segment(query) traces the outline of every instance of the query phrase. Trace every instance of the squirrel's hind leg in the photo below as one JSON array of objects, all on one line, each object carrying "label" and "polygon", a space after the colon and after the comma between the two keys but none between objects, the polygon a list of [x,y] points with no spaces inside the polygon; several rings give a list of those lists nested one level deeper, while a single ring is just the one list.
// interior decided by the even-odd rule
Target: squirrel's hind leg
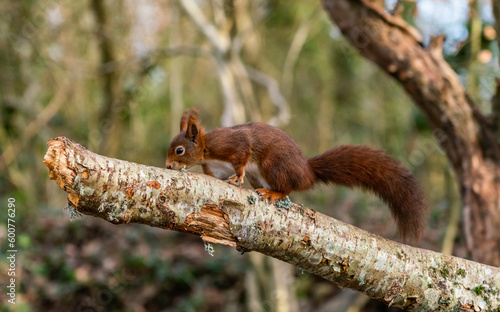
[{"label": "squirrel's hind leg", "polygon": [[255,191],[257,192],[262,199],[262,200],[266,200],[269,199],[271,203],[275,203],[279,200],[285,200],[286,198],[290,193],[291,192],[286,193],[276,192],[277,191],[272,191],[262,188],[257,188]]}]

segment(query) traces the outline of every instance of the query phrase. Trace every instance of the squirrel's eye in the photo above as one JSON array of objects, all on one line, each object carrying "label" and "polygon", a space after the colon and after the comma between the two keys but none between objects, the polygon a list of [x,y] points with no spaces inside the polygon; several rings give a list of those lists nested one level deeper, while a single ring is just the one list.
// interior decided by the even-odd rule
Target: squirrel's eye
[{"label": "squirrel's eye", "polygon": [[179,155],[183,155],[185,151],[183,147],[178,147],[176,150],[176,154]]}]

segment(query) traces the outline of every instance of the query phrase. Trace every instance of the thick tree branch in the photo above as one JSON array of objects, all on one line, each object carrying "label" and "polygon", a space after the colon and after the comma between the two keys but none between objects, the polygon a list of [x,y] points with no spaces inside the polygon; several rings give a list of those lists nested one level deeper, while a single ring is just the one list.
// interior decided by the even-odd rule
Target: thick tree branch
[{"label": "thick tree branch", "polygon": [[441,54],[423,47],[420,36],[416,30],[409,25],[401,18],[387,13],[365,0],[322,0],[324,8],[345,36],[362,55],[376,64],[383,70],[399,81],[416,103],[427,116],[435,132],[446,135],[437,138],[455,168],[461,169],[465,155],[471,159],[479,147],[490,149],[487,154],[495,156],[500,161],[500,154],[497,144],[480,144],[480,141],[496,142],[486,119],[466,93],[457,75],[444,59]]},{"label": "thick tree branch", "polygon": [[204,240],[236,247],[242,251],[256,251],[292,264],[345,287],[352,288],[393,306],[421,311],[456,311],[459,306],[465,311],[490,311],[500,306],[500,269],[462,259],[412,247],[387,240],[302,206],[294,204],[287,208],[279,208],[256,199],[256,193],[247,189],[236,187],[205,175],[161,169],[109,158],[92,153],[69,139],[62,137],[49,141],[44,161],[50,171],[50,178],[55,180],[62,189],[69,193],[68,204],[81,213],[95,216],[116,224],[133,222],[198,235]]},{"label": "thick tree branch", "polygon": [[456,74],[442,56],[439,46],[439,37],[431,43],[430,49],[424,48],[418,35],[403,19],[390,15],[366,0],[321,0],[325,9],[344,35],[362,55],[376,64],[383,70],[398,80],[429,120],[434,135],[446,154],[455,171],[458,180],[463,206],[463,220],[465,236],[468,249],[475,260],[500,267],[500,234],[497,230],[500,225],[500,214],[498,208],[500,204],[500,147],[489,118],[484,115],[466,93]]}]

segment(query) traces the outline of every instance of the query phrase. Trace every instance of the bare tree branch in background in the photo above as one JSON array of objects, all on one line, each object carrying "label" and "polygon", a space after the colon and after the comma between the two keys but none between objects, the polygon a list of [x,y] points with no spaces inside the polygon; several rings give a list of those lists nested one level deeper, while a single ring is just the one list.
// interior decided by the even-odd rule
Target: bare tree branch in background
[{"label": "bare tree branch in background", "polygon": [[[219,5],[213,5],[215,19],[223,26],[216,27],[203,13],[196,2],[192,0],[180,0],[181,5],[203,34],[212,47],[212,60],[216,68],[223,95],[225,108],[221,118],[221,126],[229,126],[246,122],[245,107],[248,107],[253,120],[262,121],[262,117],[259,113],[257,97],[249,79],[251,75],[241,59],[241,50],[246,39],[251,36],[253,27],[244,3],[235,3],[232,7],[232,20],[226,19],[223,7]],[[276,107],[278,111],[278,117],[272,119],[273,123],[279,123],[284,124],[288,122],[289,111],[288,104],[278,88],[268,88],[269,96],[271,101]],[[232,33],[231,25],[241,27]],[[271,80],[267,79],[264,85],[268,87]],[[259,85],[264,81],[261,78]],[[280,95],[276,96],[277,91]]]},{"label": "bare tree branch in background", "polygon": [[280,91],[279,85],[277,81],[271,77],[253,68],[246,67],[246,72],[249,77],[254,81],[261,85],[265,86],[271,99],[279,109],[278,116],[271,118],[267,123],[276,127],[287,124],[290,119],[290,111],[288,103]]},{"label": "bare tree branch in background", "polygon": [[282,81],[283,93],[290,98],[292,90],[294,77],[294,68],[298,59],[300,53],[305,43],[310,31],[311,26],[313,19],[319,11],[315,10],[308,19],[305,19],[300,25],[294,36],[283,65]]},{"label": "bare tree branch in background", "polygon": [[474,260],[493,265],[500,266],[500,218],[500,148],[492,125],[466,93],[456,74],[436,49],[427,50],[422,45],[419,34],[401,18],[390,15],[366,0],[357,1],[343,0],[323,0],[323,6],[344,35],[361,54],[399,81],[404,88],[427,117],[437,140],[445,152],[456,173],[462,199],[464,228],[468,249]]},{"label": "bare tree branch in background", "polygon": [[[244,108],[240,97],[236,91],[236,80],[231,70],[230,57],[230,53],[231,43],[228,32],[219,31],[213,24],[209,22],[195,1],[191,0],[180,0],[181,5],[210,43],[213,49],[212,59],[215,65],[222,90],[225,108],[221,118],[221,126],[228,126],[243,123],[246,121]],[[221,10],[219,7],[214,9]]]},{"label": "bare tree branch in background", "polygon": [[255,192],[232,185],[205,175],[169,170],[146,166],[94,154],[67,138],[61,137],[49,141],[44,161],[50,171],[50,176],[68,195],[68,204],[80,213],[94,216],[115,224],[140,223],[156,227],[198,235],[206,242],[229,245],[243,252],[255,251],[294,265],[333,282],[343,287],[354,289],[391,306],[420,311],[455,311],[459,308],[468,311],[491,311],[500,305],[500,269],[470,261],[390,241],[334,219],[303,206],[294,204],[280,208],[257,199]]},{"label": "bare tree branch in background", "polygon": [[225,54],[229,51],[230,47],[230,41],[227,35],[222,33],[211,23],[210,23],[201,10],[196,2],[191,0],[180,0],[180,2],[185,11],[186,11],[212,46],[221,54]]},{"label": "bare tree branch in background", "polygon": [[11,161],[15,159],[24,146],[44,127],[45,127],[50,120],[59,110],[63,104],[67,102],[70,92],[70,86],[67,84],[58,88],[52,99],[44,109],[39,113],[35,119],[28,124],[18,139],[5,148],[0,156],[0,171],[4,170],[9,165]]}]

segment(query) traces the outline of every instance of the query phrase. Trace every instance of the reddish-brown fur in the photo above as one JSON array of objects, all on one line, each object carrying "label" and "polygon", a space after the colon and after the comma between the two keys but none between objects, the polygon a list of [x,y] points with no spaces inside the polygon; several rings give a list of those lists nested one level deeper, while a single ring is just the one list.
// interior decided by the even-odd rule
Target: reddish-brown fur
[{"label": "reddish-brown fur", "polygon": [[[423,229],[428,208],[421,190],[412,174],[396,160],[382,151],[367,146],[345,145],[336,147],[308,160],[296,143],[283,130],[261,123],[249,123],[232,127],[214,129],[205,133],[198,118],[198,110],[192,109],[185,112],[181,120],[181,133],[174,138],[169,148],[166,164],[167,168],[174,169],[200,164],[205,174],[226,179],[232,183],[243,183],[245,175],[245,167],[253,169],[248,178],[250,183],[264,199],[268,198],[272,201],[284,198],[293,191],[299,191],[312,188],[317,182],[338,184],[348,187],[359,187],[372,191],[388,204],[398,225],[398,229],[404,240],[410,237],[417,239]],[[223,168],[225,163],[230,164],[235,174],[228,177],[227,168]],[[182,155],[177,154],[180,147],[183,151]],[[267,183],[267,188],[262,187]]]}]

